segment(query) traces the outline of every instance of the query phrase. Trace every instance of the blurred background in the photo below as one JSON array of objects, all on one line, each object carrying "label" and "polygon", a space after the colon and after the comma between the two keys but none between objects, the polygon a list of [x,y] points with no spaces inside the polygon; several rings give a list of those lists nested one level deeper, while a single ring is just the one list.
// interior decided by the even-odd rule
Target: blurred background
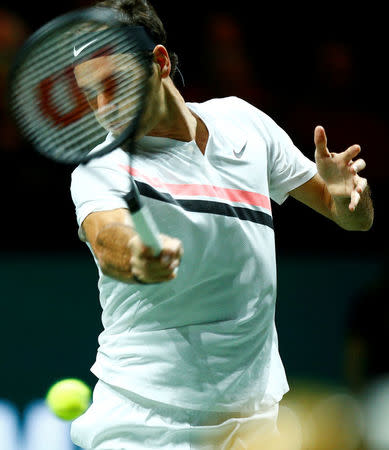
[{"label": "blurred background", "polygon": [[[349,8],[333,5],[303,7],[277,4],[252,10],[252,5],[200,0],[191,6],[177,0],[153,3],[168,31],[169,49],[177,53],[185,87],[176,81],[187,101],[203,101],[210,98],[237,95],[264,111],[285,129],[304,154],[313,159],[313,129],[318,124],[325,126],[330,150],[338,152],[355,143],[360,144],[367,167],[364,172],[370,183],[376,214],[375,224],[368,233],[347,232],[289,198],[282,206],[273,205],[277,247],[279,288],[276,319],[281,353],[292,390],[285,398],[281,412],[288,441],[284,448],[389,450],[388,337],[388,241],[384,218],[384,197],[387,193],[387,173],[389,162],[387,27],[385,14],[373,3]],[[69,190],[71,168],[52,163],[32,150],[17,133],[8,114],[6,100],[7,73],[15,52],[31,33],[58,14],[93,4],[85,0],[46,3],[43,7],[35,2],[14,2],[3,0],[0,10],[0,105],[1,201],[2,207],[0,260],[1,296],[0,450],[15,450],[2,444],[6,435],[23,435],[26,442],[17,448],[27,448],[29,424],[43,406],[35,402],[43,398],[51,384],[63,377],[80,377],[92,386],[97,382],[89,370],[94,361],[101,324],[96,282],[97,272],[88,249],[78,240],[76,220]],[[51,449],[71,448],[57,442]]]}]

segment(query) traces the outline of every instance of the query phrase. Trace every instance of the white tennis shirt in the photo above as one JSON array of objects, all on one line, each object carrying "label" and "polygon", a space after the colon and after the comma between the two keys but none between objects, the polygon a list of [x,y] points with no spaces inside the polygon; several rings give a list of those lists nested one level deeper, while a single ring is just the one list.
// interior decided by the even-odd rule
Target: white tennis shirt
[{"label": "white tennis shirt", "polygon": [[161,232],[183,240],[184,254],[177,278],[169,282],[149,286],[125,284],[102,274],[99,268],[99,285],[104,330],[99,337],[99,346],[96,361],[91,370],[99,379],[147,398],[186,408],[219,411],[254,411],[278,402],[289,388],[280,358],[275,323],[276,279],[275,243],[270,199],[282,204],[290,191],[312,178],[316,172],[316,166],[297,149],[284,131],[264,113],[234,96],[186,105],[203,120],[210,133],[204,156],[194,141],[183,142],[167,138],[145,137],[140,140],[130,164],[128,155],[120,149],[76,169],[72,176],[71,190],[79,226],[90,212],[127,207],[122,197],[129,189],[128,171],[134,176],[143,199],[148,205]]}]

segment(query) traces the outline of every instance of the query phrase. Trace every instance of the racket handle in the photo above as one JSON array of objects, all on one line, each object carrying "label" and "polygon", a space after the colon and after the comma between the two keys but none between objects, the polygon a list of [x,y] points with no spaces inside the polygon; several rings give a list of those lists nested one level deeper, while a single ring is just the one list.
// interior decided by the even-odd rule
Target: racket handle
[{"label": "racket handle", "polygon": [[124,196],[124,198],[127,204],[136,230],[144,244],[152,249],[154,256],[158,256],[162,250],[162,246],[159,237],[159,230],[148,208],[141,200],[138,188],[132,177],[130,177],[131,190]]},{"label": "racket handle", "polygon": [[158,256],[161,252],[162,249],[161,244],[159,237],[159,232],[157,227],[147,206],[143,204],[140,209],[135,212],[131,213],[131,217],[133,221],[135,228],[141,239],[144,244],[149,247],[153,250],[154,256]]}]

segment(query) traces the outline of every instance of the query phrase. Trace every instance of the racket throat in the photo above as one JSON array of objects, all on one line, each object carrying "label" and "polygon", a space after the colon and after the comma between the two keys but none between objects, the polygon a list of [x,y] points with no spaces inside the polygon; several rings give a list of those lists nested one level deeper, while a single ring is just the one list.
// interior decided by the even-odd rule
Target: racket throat
[{"label": "racket throat", "polygon": [[148,208],[141,200],[138,188],[132,179],[132,188],[130,192],[123,197],[127,203],[135,229],[139,235],[144,244],[152,249],[155,256],[159,255],[162,249],[158,229]]},{"label": "racket throat", "polygon": [[139,196],[132,190],[124,196],[123,197],[127,204],[129,210],[131,214],[134,214],[141,210],[141,209],[143,205],[141,200]]}]

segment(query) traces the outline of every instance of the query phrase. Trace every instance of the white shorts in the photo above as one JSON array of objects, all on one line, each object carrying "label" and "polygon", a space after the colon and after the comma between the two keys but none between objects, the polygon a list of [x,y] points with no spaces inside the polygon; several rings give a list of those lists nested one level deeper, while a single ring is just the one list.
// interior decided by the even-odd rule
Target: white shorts
[{"label": "white shorts", "polygon": [[[237,450],[266,448],[266,442],[277,434],[278,403],[265,411],[257,412],[249,417],[243,417],[238,413],[229,413],[188,410],[156,402],[139,396],[135,394],[98,381],[93,394],[93,403],[87,411],[72,423],[71,436],[74,443],[84,449],[105,450],[199,450]],[[250,443],[255,441],[257,445],[253,448]],[[264,442],[263,446],[258,443]]]}]

